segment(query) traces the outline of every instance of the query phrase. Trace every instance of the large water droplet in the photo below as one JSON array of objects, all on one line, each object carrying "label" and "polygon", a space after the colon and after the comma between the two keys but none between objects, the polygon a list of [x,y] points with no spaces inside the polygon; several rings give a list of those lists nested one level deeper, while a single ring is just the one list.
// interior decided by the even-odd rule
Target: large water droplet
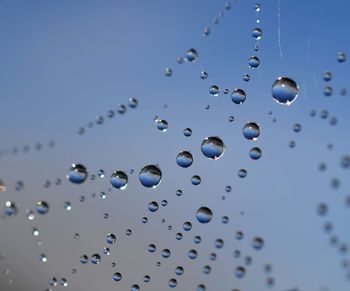
[{"label": "large water droplet", "polygon": [[219,87],[216,85],[212,85],[209,89],[209,91],[210,95],[214,96],[218,96],[218,95],[220,91]]},{"label": "large water droplet", "polygon": [[49,209],[49,204],[45,201],[39,201],[38,203],[37,201],[36,209],[37,213],[43,215],[47,213],[48,213]]},{"label": "large water droplet", "polygon": [[155,121],[158,129],[163,132],[167,132],[166,131],[168,127],[168,122],[166,120],[160,119],[157,118]]},{"label": "large water droplet", "polygon": [[252,35],[255,39],[260,40],[263,34],[262,30],[259,28],[254,28],[252,32]]},{"label": "large water droplet", "polygon": [[249,67],[253,69],[257,68],[259,66],[260,62],[259,58],[255,56],[251,56],[248,61]]},{"label": "large water droplet", "polygon": [[80,164],[72,164],[72,166],[70,168],[66,177],[69,181],[76,184],[80,184],[84,182],[86,179],[88,175],[88,173],[85,167],[86,166],[84,166]]},{"label": "large water droplet", "polygon": [[160,168],[154,165],[147,165],[140,171],[139,175],[139,179],[142,185],[149,188],[154,188],[158,186],[161,181],[162,175]]},{"label": "large water droplet", "polygon": [[115,171],[111,176],[110,181],[113,187],[123,190],[126,189],[126,188],[128,184],[128,177],[126,173],[121,171]]},{"label": "large water droplet", "polygon": [[92,255],[90,260],[92,264],[99,264],[101,261],[101,256],[98,254],[94,254]]},{"label": "large water droplet", "polygon": [[299,90],[298,86],[295,81],[289,78],[284,77],[280,77],[273,83],[272,88],[272,95],[275,101],[280,104],[285,105],[289,105],[295,101],[297,99]]},{"label": "large water droplet", "polygon": [[224,151],[224,144],[222,140],[220,138],[212,136],[213,137],[208,137],[202,142],[201,149],[202,153],[207,157],[214,160],[218,159],[223,155]]},{"label": "large water droplet", "polygon": [[180,167],[186,168],[190,166],[193,162],[193,157],[191,153],[187,151],[182,151],[177,155],[176,162]]},{"label": "large water droplet", "polygon": [[212,212],[208,207],[201,207],[197,210],[196,215],[196,217],[199,222],[202,223],[207,223],[211,221],[213,213]]},{"label": "large water droplet", "polygon": [[196,50],[192,48],[188,50],[185,55],[185,60],[189,62],[195,62],[197,60],[198,56],[198,54]]},{"label": "large water droplet", "polygon": [[249,140],[255,140],[259,137],[260,133],[260,127],[257,123],[253,122],[249,122],[245,124],[242,131],[245,138]]},{"label": "large water droplet", "polygon": [[240,104],[244,103],[245,99],[246,99],[246,95],[244,90],[240,89],[234,89],[231,95],[231,100],[236,104]]},{"label": "large water droplet", "polygon": [[18,213],[18,209],[15,203],[11,201],[6,201],[5,203],[5,207],[4,211],[6,216],[11,217],[13,217]]}]

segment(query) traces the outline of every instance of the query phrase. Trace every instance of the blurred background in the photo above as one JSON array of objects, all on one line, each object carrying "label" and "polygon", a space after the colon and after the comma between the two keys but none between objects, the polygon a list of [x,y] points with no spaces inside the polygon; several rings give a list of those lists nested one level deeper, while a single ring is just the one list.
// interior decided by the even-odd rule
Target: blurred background
[{"label": "blurred background", "polygon": [[[272,290],[345,291],[350,289],[349,230],[349,126],[350,122],[348,93],[349,75],[349,2],[344,0],[330,1],[211,1],[207,0],[149,1],[2,1],[0,5],[0,130],[1,204],[0,233],[0,290],[88,290],[168,290]],[[290,106],[280,105],[272,99],[271,86],[280,76],[291,78],[299,87],[298,97]],[[202,140],[211,136],[219,136],[225,146],[224,154],[217,160],[208,159],[201,151]],[[160,184],[154,188],[143,187],[139,179],[140,170],[147,165],[158,165],[162,175]],[[85,165],[89,176],[84,183],[74,184],[66,177],[73,163]],[[128,185],[124,190],[113,188],[109,179],[114,171],[124,171],[128,177]],[[242,133],[242,128],[248,121],[260,124],[260,136],[255,140],[247,140]],[[193,164],[186,169],[177,165],[176,156],[185,149],[193,154]],[[212,221],[204,225],[196,219],[196,211],[204,205],[213,212]],[[247,98],[241,105],[231,101],[231,91],[236,88],[244,90]],[[194,63],[184,60],[187,51],[193,48],[199,54]],[[261,159],[253,160],[249,154],[252,147],[261,148]],[[257,56],[261,62],[256,69],[249,68],[248,59]],[[42,216],[36,204],[45,201],[50,209]],[[256,26],[262,30],[262,39],[256,40],[251,33]],[[219,96],[212,96],[208,89],[214,85],[220,88]],[[158,203],[158,210],[152,213],[147,206],[153,201]],[[116,235],[116,244],[107,244],[108,233]],[[195,174],[201,177],[201,183],[193,186],[191,179]],[[167,121],[168,127],[161,131],[159,119]],[[192,136],[184,136],[184,128],[192,129]],[[157,247],[153,254],[147,249],[151,243]],[[254,242],[257,237],[264,242],[259,248]],[[191,249],[197,252],[197,258],[189,258]],[[206,80],[201,79],[201,70],[209,74]],[[324,78],[325,70],[331,73],[331,80]],[[170,257],[164,258],[164,248],[170,251]],[[86,264],[80,262],[83,255],[89,257]],[[246,177],[238,176],[241,169],[246,171]],[[191,230],[183,226],[185,222],[191,222]],[[94,253],[101,258],[94,265]],[[292,130],[300,124],[301,131]]]}]

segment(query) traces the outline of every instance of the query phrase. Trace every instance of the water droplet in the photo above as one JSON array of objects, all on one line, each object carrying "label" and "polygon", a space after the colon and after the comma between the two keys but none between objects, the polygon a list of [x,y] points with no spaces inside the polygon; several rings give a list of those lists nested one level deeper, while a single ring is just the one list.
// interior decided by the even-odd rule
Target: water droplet
[{"label": "water droplet", "polygon": [[262,154],[261,149],[257,147],[254,147],[250,149],[249,153],[250,157],[254,160],[256,160],[260,159]]},{"label": "water droplet", "polygon": [[260,62],[259,58],[255,56],[251,56],[248,61],[249,67],[253,69],[257,68],[259,66]]},{"label": "water droplet", "polygon": [[206,27],[203,29],[203,36],[208,36],[210,33],[210,28]]},{"label": "water droplet", "polygon": [[166,120],[160,119],[156,119],[156,122],[155,120],[158,129],[163,132],[166,132],[168,127],[168,122]]},{"label": "water droplet", "polygon": [[49,204],[45,201],[38,201],[36,205],[36,209],[37,213],[41,215],[46,215],[44,214],[48,213],[49,209]]},{"label": "water droplet", "polygon": [[218,96],[220,91],[219,87],[216,85],[212,85],[209,89],[209,91],[210,95],[214,96]]},{"label": "water droplet", "polygon": [[128,184],[128,177],[126,173],[121,171],[115,171],[111,176],[110,181],[113,187],[123,190],[127,188]]},{"label": "water droplet", "polygon": [[70,202],[65,202],[64,205],[64,209],[68,211],[71,211],[72,207]]},{"label": "water droplet", "polygon": [[154,244],[150,244],[147,249],[149,249],[147,250],[151,253],[154,253],[156,250],[156,246]]},{"label": "water droplet", "polygon": [[262,30],[260,28],[256,27],[257,28],[254,28],[252,32],[252,36],[257,40],[260,40],[263,34]]},{"label": "water droplet", "polygon": [[235,275],[237,278],[243,278],[246,272],[245,268],[243,266],[239,266],[236,268]]},{"label": "water droplet", "polygon": [[245,178],[247,175],[247,171],[244,169],[240,169],[238,172],[238,177],[243,178]]},{"label": "water droplet", "polygon": [[301,124],[297,123],[296,122],[293,126],[293,131],[296,132],[300,132],[302,128]]},{"label": "water droplet", "polygon": [[94,254],[92,255],[90,260],[92,264],[99,264],[101,261],[101,256],[98,254]]},{"label": "water droplet", "polygon": [[34,210],[28,209],[26,211],[27,219],[30,220],[34,220],[35,216],[34,212],[32,211]]},{"label": "water droplet", "polygon": [[170,250],[168,249],[163,249],[161,253],[161,256],[164,258],[169,258],[171,254]]},{"label": "water droplet", "polygon": [[41,254],[40,257],[40,261],[44,263],[47,262],[47,258],[45,254]]},{"label": "water droplet", "polygon": [[339,52],[337,55],[337,61],[340,63],[342,63],[346,61],[346,54],[343,52]]},{"label": "water droplet", "polygon": [[329,71],[325,71],[323,74],[323,80],[328,82],[329,81],[332,79],[332,73]]},{"label": "water droplet", "polygon": [[196,250],[193,249],[188,252],[188,257],[191,259],[196,259],[198,254]]},{"label": "water droplet", "polygon": [[201,207],[197,210],[196,215],[196,217],[199,222],[202,223],[209,223],[211,221],[213,214],[211,210],[207,207]]},{"label": "water droplet", "polygon": [[198,54],[196,50],[192,48],[188,50],[185,55],[185,60],[189,62],[195,62],[197,60],[198,56]]},{"label": "water droplet", "polygon": [[249,140],[257,140],[260,134],[260,127],[257,123],[253,122],[249,122],[245,124],[242,131],[245,138]]},{"label": "water droplet", "polygon": [[184,136],[189,137],[192,135],[192,131],[191,128],[185,128],[183,132]]},{"label": "water droplet", "polygon": [[250,75],[248,74],[244,74],[243,76],[243,80],[246,82],[250,81]]},{"label": "water droplet", "polygon": [[88,175],[88,173],[85,167],[86,166],[84,166],[80,164],[72,164],[72,166],[70,168],[66,177],[69,181],[76,184],[80,184],[84,182],[86,179]]},{"label": "water droplet", "polygon": [[298,96],[299,88],[297,84],[292,79],[284,77],[280,77],[273,83],[272,88],[272,95],[275,101],[280,104],[285,105],[289,105],[294,102],[297,98]]},{"label": "water droplet", "polygon": [[153,201],[149,203],[148,206],[149,211],[154,212],[156,212],[157,211],[159,207],[157,202]]},{"label": "water droplet", "polygon": [[201,180],[200,176],[196,175],[194,175],[191,179],[191,183],[196,186],[197,184],[198,186],[201,182]]},{"label": "water droplet", "polygon": [[187,151],[183,151],[179,153],[176,158],[176,163],[181,167],[186,168],[192,165],[193,161],[193,157],[191,153]]},{"label": "water droplet", "polygon": [[136,108],[138,105],[138,100],[135,98],[130,97],[128,100],[129,103],[128,104],[130,108]]},{"label": "water droplet", "polygon": [[257,2],[254,6],[254,10],[257,12],[260,12],[261,8],[261,5],[258,3]]},{"label": "water droplet", "polygon": [[240,89],[234,89],[231,95],[231,99],[233,103],[237,104],[241,104],[244,103],[244,102],[246,98],[246,94],[244,90]]},{"label": "water droplet", "polygon": [[184,268],[181,266],[177,266],[175,270],[175,274],[179,276],[181,276],[184,272]]},{"label": "water droplet", "polygon": [[183,224],[183,229],[186,231],[190,231],[192,229],[192,225],[191,222],[188,221]]},{"label": "water droplet", "polygon": [[177,280],[173,278],[171,279],[170,279],[168,283],[169,287],[173,288],[177,286]]},{"label": "water droplet", "polygon": [[165,67],[165,76],[169,77],[172,76],[173,72],[171,68],[167,67],[166,69]]},{"label": "water droplet", "polygon": [[126,112],[127,108],[124,104],[120,104],[119,106],[118,104],[117,111],[119,114],[124,114]]},{"label": "water droplet", "polygon": [[325,88],[324,86],[323,93],[326,97],[327,97],[331,96],[333,92],[333,90],[331,86],[326,86]]},{"label": "water droplet", "polygon": [[63,277],[60,281],[60,285],[63,287],[67,287],[68,285],[68,283],[66,279],[64,278]]},{"label": "water droplet", "polygon": [[110,244],[115,244],[116,242],[116,236],[114,234],[110,233],[108,233],[106,239],[107,243]]},{"label": "water droplet", "polygon": [[142,185],[149,188],[154,188],[158,186],[161,181],[162,175],[160,168],[154,165],[147,165],[140,171],[139,175],[139,179]]},{"label": "water droplet", "polygon": [[84,255],[81,255],[80,259],[80,263],[83,264],[87,264],[88,262],[88,256],[83,254]]},{"label": "water droplet", "polygon": [[182,64],[184,59],[181,57],[177,57],[177,62],[180,64]]},{"label": "water droplet", "polygon": [[122,277],[121,273],[117,272],[113,274],[113,280],[115,281],[119,281],[123,278]]},{"label": "water droplet", "polygon": [[6,216],[10,217],[14,217],[18,213],[18,209],[15,203],[11,201],[6,201],[5,203],[5,207],[4,211]]},{"label": "water droplet", "polygon": [[49,285],[54,287],[57,286],[58,283],[56,278],[55,277],[51,277],[49,280]]},{"label": "water droplet", "polygon": [[253,244],[253,248],[256,250],[261,250],[263,248],[264,244],[264,240],[262,238],[258,237],[256,237],[255,239],[254,237]]},{"label": "water droplet", "polygon": [[200,77],[202,80],[206,80],[208,77],[208,73],[205,71],[201,71],[200,73]]},{"label": "water droplet", "polygon": [[223,141],[220,138],[212,136],[210,137],[205,138],[201,145],[201,150],[204,156],[208,157],[210,159],[216,160],[220,158],[223,155],[224,151],[224,145]]}]

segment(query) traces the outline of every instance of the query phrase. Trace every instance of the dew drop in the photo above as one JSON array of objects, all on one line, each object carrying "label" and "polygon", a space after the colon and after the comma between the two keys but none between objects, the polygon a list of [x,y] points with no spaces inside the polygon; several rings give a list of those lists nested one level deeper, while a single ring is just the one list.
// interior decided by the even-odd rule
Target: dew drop
[{"label": "dew drop", "polygon": [[154,165],[147,165],[140,171],[139,175],[139,179],[142,185],[148,188],[154,188],[158,186],[161,181],[162,175],[160,168]]},{"label": "dew drop", "polygon": [[272,88],[272,95],[275,101],[280,104],[285,105],[289,105],[294,102],[297,98],[298,96],[299,88],[295,81],[289,78],[285,77],[280,77],[273,83]]},{"label": "dew drop", "polygon": [[260,134],[260,127],[257,123],[253,122],[249,122],[245,124],[242,131],[245,138],[249,140],[257,140]]},{"label": "dew drop", "polygon": [[205,223],[209,223],[211,221],[213,214],[210,208],[206,207],[201,207],[197,210],[196,215],[196,217],[199,222],[205,224]]},{"label": "dew drop", "polygon": [[83,183],[86,179],[88,175],[88,173],[85,167],[86,166],[84,166],[80,164],[72,164],[72,166],[70,168],[66,177],[69,181],[75,184],[79,184]]},{"label": "dew drop", "polygon": [[224,145],[223,141],[219,138],[214,136],[212,136],[204,139],[201,145],[201,150],[204,156],[205,156],[210,159],[215,160],[219,159],[223,154],[224,152]]},{"label": "dew drop", "polygon": [[193,161],[193,157],[191,153],[187,151],[182,151],[177,155],[176,160],[177,165],[179,165],[181,167],[186,168],[192,165]]},{"label": "dew drop", "polygon": [[254,147],[250,149],[249,154],[250,158],[254,160],[257,160],[261,158],[262,153],[261,149],[257,147]]},{"label": "dew drop", "polygon": [[192,48],[188,50],[185,55],[185,60],[189,62],[193,62],[192,63],[196,61],[198,57],[198,54],[196,50]]},{"label": "dew drop", "polygon": [[216,85],[212,85],[209,89],[209,91],[210,95],[214,96],[218,96],[220,91],[219,87]]},{"label": "dew drop", "polygon": [[255,56],[251,56],[248,61],[249,67],[253,69],[257,68],[259,66],[260,62],[259,58]]},{"label": "dew drop", "polygon": [[128,177],[126,173],[122,171],[115,171],[111,176],[110,181],[113,187],[123,190],[127,188],[128,184]]},{"label": "dew drop", "polygon": [[49,204],[45,201],[38,201],[36,205],[36,209],[37,213],[41,215],[46,215],[44,214],[48,213],[49,209]]},{"label": "dew drop", "polygon": [[260,40],[263,34],[262,30],[260,28],[256,27],[257,28],[254,28],[252,32],[252,36],[257,40]]},{"label": "dew drop", "polygon": [[243,104],[246,99],[246,95],[244,91],[245,90],[239,89],[234,89],[231,95],[231,99],[233,103],[238,104]]}]

